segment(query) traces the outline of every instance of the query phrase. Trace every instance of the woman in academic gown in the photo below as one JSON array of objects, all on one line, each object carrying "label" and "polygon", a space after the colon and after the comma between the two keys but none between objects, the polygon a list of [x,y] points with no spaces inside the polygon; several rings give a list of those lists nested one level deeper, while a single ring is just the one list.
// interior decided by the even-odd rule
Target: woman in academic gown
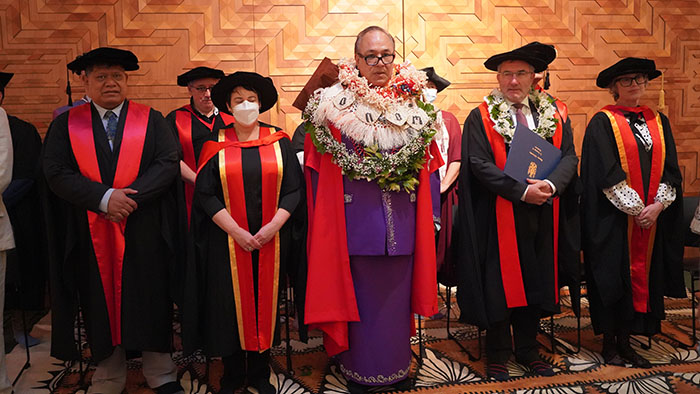
[{"label": "woman in academic gown", "polygon": [[276,392],[269,382],[269,350],[277,333],[279,291],[283,289],[285,268],[289,261],[291,234],[287,221],[302,199],[303,185],[301,170],[288,137],[282,130],[258,121],[259,114],[271,108],[277,100],[278,95],[271,79],[255,73],[237,72],[223,78],[213,89],[212,98],[216,107],[233,115],[235,119],[234,126],[218,131],[201,151],[193,205],[192,224],[196,247],[196,267],[188,272],[188,283],[196,284],[196,289],[186,289],[185,329],[191,332],[184,337],[186,350],[200,345],[208,356],[222,356],[224,367],[220,393],[231,393],[244,385],[245,379],[262,394]]},{"label": "woman in academic gown", "polygon": [[610,91],[617,103],[605,107],[594,115],[587,127],[583,143],[581,163],[581,177],[584,184],[582,199],[583,246],[592,323],[596,334],[603,334],[602,354],[607,364],[647,368],[651,363],[634,351],[630,345],[630,334],[652,335],[660,331],[660,320],[664,319],[664,296],[686,297],[682,274],[683,235],[682,178],[678,165],[675,145],[668,117],[640,103],[649,81],[661,75],[652,59],[626,58],[601,72],[597,78],[596,85]]}]

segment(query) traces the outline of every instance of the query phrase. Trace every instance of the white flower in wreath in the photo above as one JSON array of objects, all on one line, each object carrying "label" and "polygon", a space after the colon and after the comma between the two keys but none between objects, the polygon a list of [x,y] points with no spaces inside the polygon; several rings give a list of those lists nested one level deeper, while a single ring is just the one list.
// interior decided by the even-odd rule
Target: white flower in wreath
[{"label": "white flower in wreath", "polygon": [[[506,143],[511,143],[516,127],[513,121],[509,106],[500,90],[495,89],[483,99],[487,104],[490,118],[494,124],[494,128],[504,139]],[[531,88],[529,94],[529,98],[534,104],[537,109],[539,122],[537,127],[532,131],[545,139],[553,136],[555,132],[558,121],[555,117],[557,109],[553,99],[545,92],[537,91]]]}]

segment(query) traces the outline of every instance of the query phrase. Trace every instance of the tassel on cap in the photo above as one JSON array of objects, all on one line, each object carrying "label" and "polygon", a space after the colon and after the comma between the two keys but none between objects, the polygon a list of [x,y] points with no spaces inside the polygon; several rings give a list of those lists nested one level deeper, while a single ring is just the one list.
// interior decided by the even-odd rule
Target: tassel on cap
[{"label": "tassel on cap", "polygon": [[549,70],[545,70],[545,75],[543,88],[547,91],[550,87],[551,86],[550,81],[550,75]]},{"label": "tassel on cap", "polygon": [[661,86],[659,94],[659,98],[658,109],[660,111],[666,111],[665,99],[664,84],[664,75],[662,72],[661,79]]},{"label": "tassel on cap", "polygon": [[67,82],[66,89],[65,91],[68,97],[68,104],[66,105],[73,107],[72,94],[70,83],[70,73],[67,69]]}]

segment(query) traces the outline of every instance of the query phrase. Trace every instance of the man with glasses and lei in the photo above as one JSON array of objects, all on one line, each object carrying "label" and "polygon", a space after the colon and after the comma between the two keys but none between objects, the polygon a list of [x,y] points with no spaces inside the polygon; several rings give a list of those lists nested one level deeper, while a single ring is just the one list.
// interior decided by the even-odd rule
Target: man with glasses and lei
[{"label": "man with glasses and lei", "polygon": [[610,91],[616,104],[604,107],[592,117],[586,129],[581,155],[581,176],[584,186],[582,198],[583,247],[592,324],[596,334],[603,334],[602,356],[607,364],[651,368],[651,362],[638,354],[630,345],[630,334],[653,335],[660,331],[660,322],[665,317],[664,296],[686,298],[682,271],[683,243],[686,229],[683,224],[682,174],[679,168],[671,126],[667,117],[640,103],[649,81],[661,75],[652,59],[626,58],[599,73],[596,86]]},{"label": "man with glasses and lei", "polygon": [[[534,42],[514,50],[492,56],[484,63],[487,69],[497,71],[498,89],[494,89],[469,115],[464,126],[462,151],[463,157],[460,175],[459,226],[459,286],[458,297],[463,320],[486,330],[487,373],[490,378],[501,381],[511,378],[507,363],[514,349],[516,361],[537,375],[552,376],[554,371],[551,365],[540,358],[536,338],[540,317],[558,311],[557,252],[559,234],[562,229],[559,218],[559,196],[564,192],[576,173],[578,159],[575,154],[570,120],[563,121],[554,99],[532,87],[535,72],[542,72],[557,55],[553,46]],[[527,179],[527,183],[512,178],[503,172],[511,141],[517,128],[529,129],[561,150],[561,159],[553,171],[543,180]]]},{"label": "man with glasses and lei", "polygon": [[175,196],[172,187],[179,171],[177,141],[161,113],[145,105],[126,99],[128,90],[128,71],[139,70],[138,58],[130,51],[105,47],[88,52],[79,58],[83,81],[91,101],[61,114],[52,122],[44,144],[43,171],[51,193],[46,198],[46,215],[48,233],[52,324],[51,355],[62,360],[80,359],[74,340],[74,325],[79,310],[82,316],[92,359],[97,366],[87,393],[121,393],[126,385],[127,373],[126,357],[129,351],[142,351],[145,381],[159,394],[183,393],[177,379],[177,368],[171,359],[173,303],[170,293],[181,285],[174,282],[172,273],[176,259],[174,228],[171,218],[175,216]]},{"label": "man with glasses and lei", "polygon": [[434,224],[439,216],[439,181],[435,171],[443,164],[433,138],[439,126],[433,106],[418,100],[427,83],[425,74],[407,63],[394,65],[395,47],[393,37],[380,27],[371,26],[359,33],[356,40],[354,60],[340,60],[339,65],[339,82],[329,87],[317,90],[308,102],[304,115],[308,123],[304,154],[309,214],[308,279],[306,298],[306,323],[323,330],[326,352],[336,356],[351,393],[367,392],[370,386],[392,385],[405,388],[411,363],[410,339],[414,313],[432,317],[437,311]]},{"label": "man with glasses and lei", "polygon": [[211,89],[225,74],[221,70],[200,66],[186,72],[177,77],[178,86],[186,87],[190,95],[190,103],[171,112],[167,115],[166,120],[177,133],[181,151],[180,174],[185,186],[184,190],[187,215],[187,224],[189,224],[196,172],[200,151],[212,132],[231,125],[234,120],[232,116],[219,111],[215,106],[211,98]]}]

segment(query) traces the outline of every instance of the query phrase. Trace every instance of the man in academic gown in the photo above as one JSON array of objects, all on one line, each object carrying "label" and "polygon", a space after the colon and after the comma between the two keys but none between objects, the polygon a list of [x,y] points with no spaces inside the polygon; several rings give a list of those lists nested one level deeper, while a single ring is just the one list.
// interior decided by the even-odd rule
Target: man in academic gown
[{"label": "man in academic gown", "polygon": [[177,381],[177,369],[171,359],[172,303],[170,294],[172,263],[175,259],[173,242],[175,229],[174,195],[169,191],[178,173],[177,143],[171,130],[160,113],[149,107],[126,99],[128,75],[124,72],[138,70],[138,58],[128,51],[104,47],[89,51],[80,58],[86,71],[82,78],[92,103],[74,108],[58,117],[51,125],[44,148],[43,171],[53,195],[47,197],[52,301],[52,356],[65,360],[76,359],[73,328],[78,308],[82,314],[92,357],[97,365],[88,393],[120,393],[126,385],[126,351],[142,351],[145,377],[148,384],[160,394],[183,392]]},{"label": "man in academic gown", "polygon": [[187,87],[190,97],[190,103],[169,113],[166,118],[172,129],[176,131],[183,157],[180,162],[181,176],[186,186],[188,217],[191,207],[191,201],[199,156],[202,146],[209,138],[212,132],[220,129],[233,123],[234,119],[231,115],[219,111],[211,100],[211,89],[224,75],[224,71],[203,66],[197,67],[182,74],[177,77],[178,86]]},{"label": "man in academic gown", "polygon": [[[12,141],[12,148],[14,155],[12,170],[12,180],[3,193],[3,199],[12,224],[16,246],[16,250],[8,255],[7,292],[7,309],[28,310],[44,310],[46,271],[46,245],[38,194],[37,181],[40,172],[39,163],[41,147],[41,138],[33,125],[12,115],[7,115]],[[13,318],[16,341],[24,343],[21,315]],[[0,106],[4,97],[4,85],[0,82]],[[37,339],[28,337],[29,343],[37,344]],[[9,73],[0,73],[0,76],[5,76]]]},{"label": "man in academic gown", "polygon": [[[531,89],[535,72],[541,72],[557,55],[552,46],[535,42],[512,51],[492,56],[485,63],[486,68],[498,72],[499,89],[494,89],[482,104],[471,112],[464,125],[460,179],[460,225],[458,242],[460,246],[459,276],[460,283],[458,297],[464,320],[487,329],[486,350],[488,361],[488,377],[503,381],[510,377],[506,364],[514,348],[516,361],[540,375],[549,376],[554,374],[552,366],[541,360],[537,350],[536,337],[540,316],[558,311],[558,295],[556,248],[559,231],[559,198],[574,177],[577,165],[570,122],[564,121],[554,101],[546,94]],[[544,180],[514,180],[503,171],[512,136],[520,128],[528,128],[561,150],[561,160]]]}]

